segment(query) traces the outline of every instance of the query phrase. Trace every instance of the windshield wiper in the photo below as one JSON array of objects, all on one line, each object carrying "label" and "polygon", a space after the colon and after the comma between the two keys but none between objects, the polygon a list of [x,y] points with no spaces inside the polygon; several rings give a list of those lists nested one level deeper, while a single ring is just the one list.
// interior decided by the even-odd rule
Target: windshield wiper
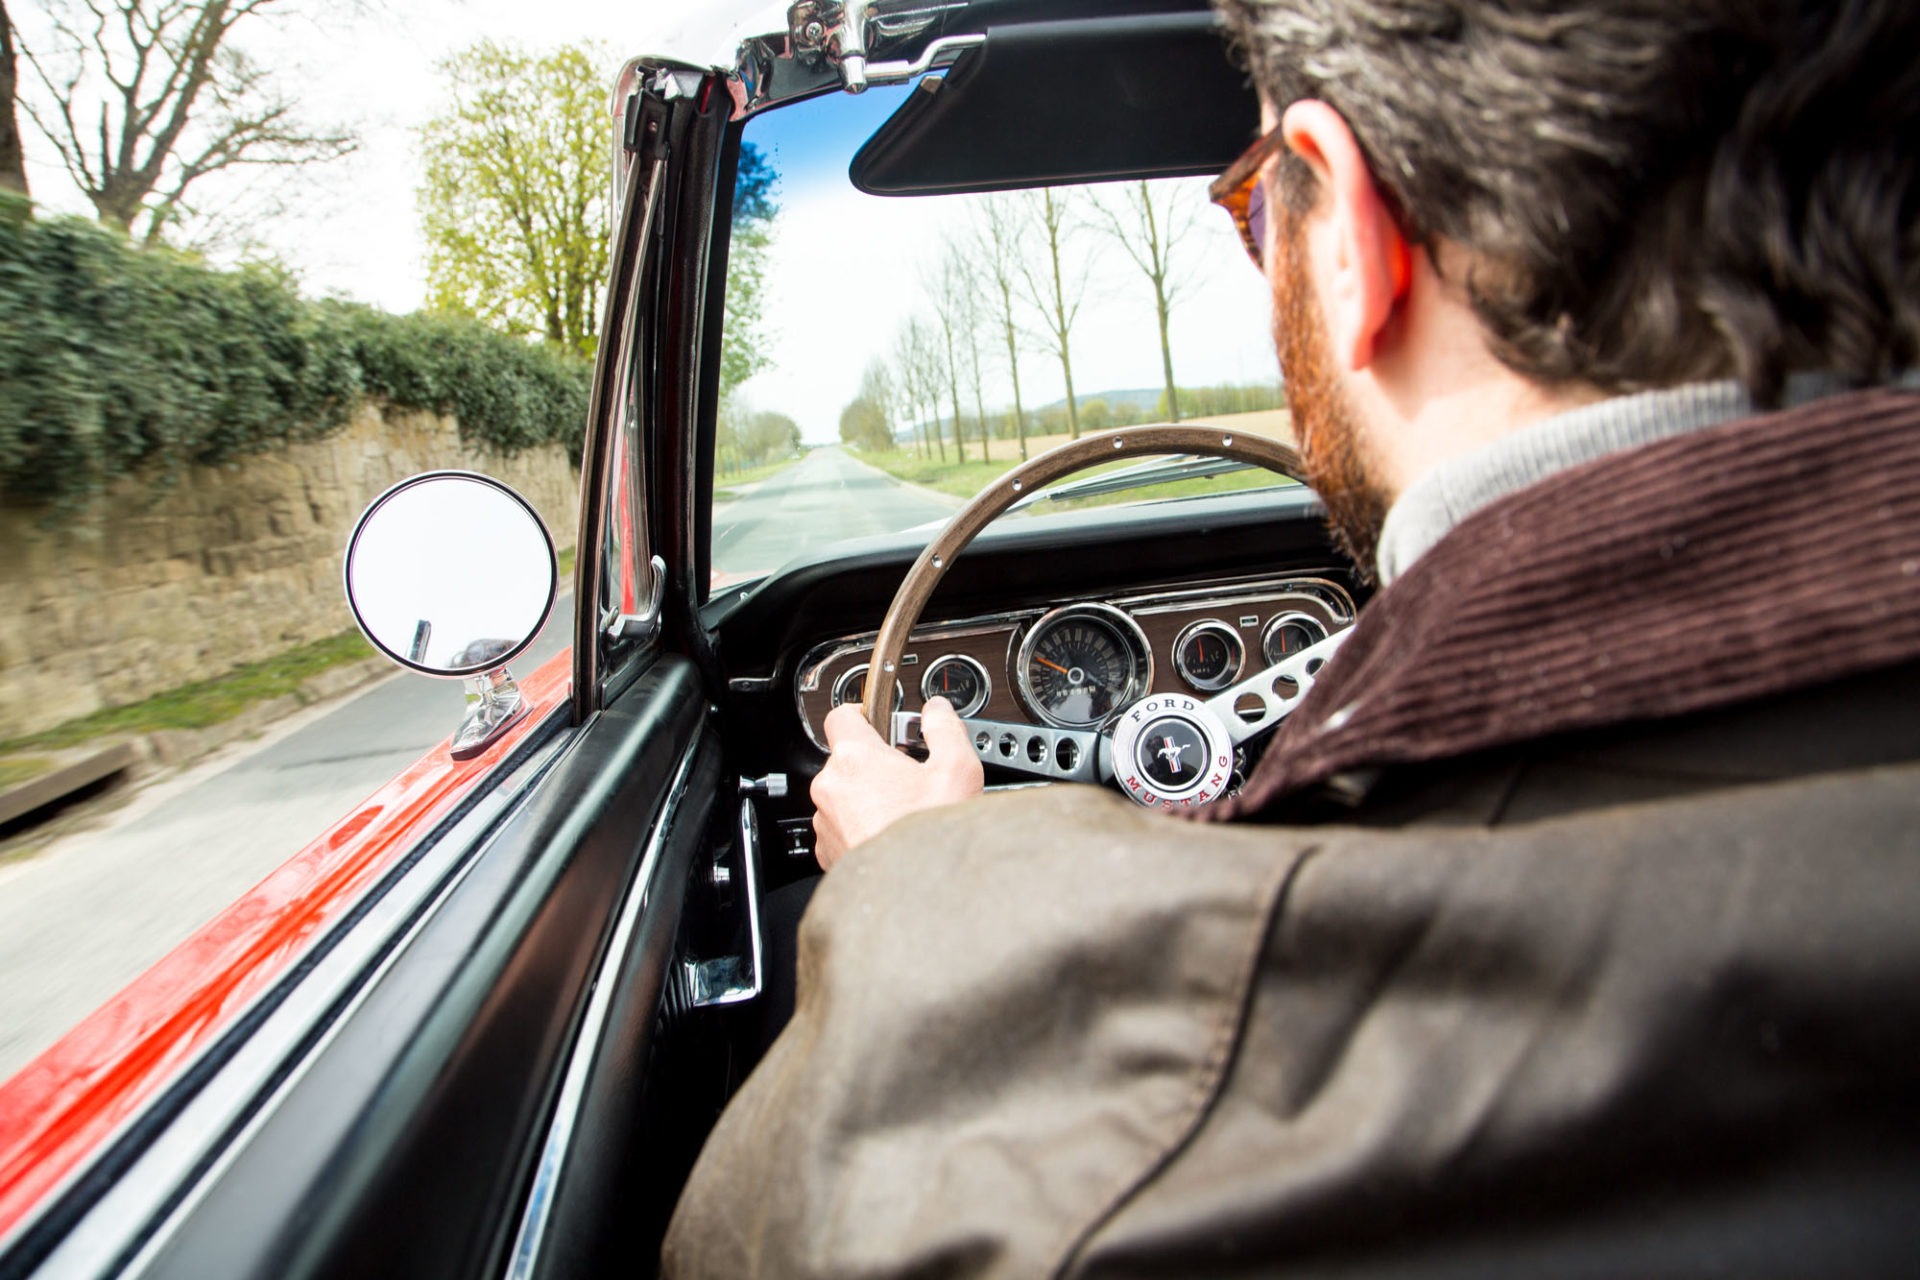
[{"label": "windshield wiper", "polygon": [[[1009,510],[1016,511],[1040,502],[1054,502],[1108,495],[1138,488],[1181,480],[1205,478],[1250,469],[1252,464],[1236,460],[1194,455],[1179,455],[1174,457],[1151,459],[1117,470],[1085,477],[1042,489],[1015,503]],[[1276,482],[1284,482],[1284,478],[1276,476]]]}]

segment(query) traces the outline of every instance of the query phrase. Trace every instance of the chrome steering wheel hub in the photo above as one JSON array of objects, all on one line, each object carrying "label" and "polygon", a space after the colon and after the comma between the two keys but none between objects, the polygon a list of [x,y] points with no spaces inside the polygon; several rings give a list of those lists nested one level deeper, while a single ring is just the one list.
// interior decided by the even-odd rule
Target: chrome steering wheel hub
[{"label": "chrome steering wheel hub", "polygon": [[1209,803],[1224,793],[1232,777],[1234,745],[1227,728],[1204,702],[1181,694],[1164,694],[1141,699],[1119,717],[1111,729],[1109,760],[1114,780],[1129,797],[1147,807],[1193,807]]}]

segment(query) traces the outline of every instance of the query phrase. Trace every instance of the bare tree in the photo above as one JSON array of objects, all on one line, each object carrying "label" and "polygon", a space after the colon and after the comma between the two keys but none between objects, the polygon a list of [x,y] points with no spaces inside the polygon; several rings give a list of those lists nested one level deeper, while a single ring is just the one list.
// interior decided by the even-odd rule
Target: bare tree
[{"label": "bare tree", "polygon": [[0,190],[10,191],[26,197],[29,193],[16,109],[17,93],[17,66],[12,24],[3,0],[0,0]]},{"label": "bare tree", "polygon": [[[927,458],[937,447],[941,461],[946,461],[939,414],[942,383],[939,360],[932,332],[919,316],[911,316],[895,336],[894,382],[903,416],[913,425],[917,445],[922,456]],[[932,426],[930,434],[925,427],[930,418]],[[926,442],[931,434],[932,448]]]},{"label": "bare tree", "polygon": [[962,299],[961,321],[967,369],[973,393],[983,461],[991,461],[990,445],[991,435],[985,410],[983,364],[980,346],[980,335],[983,319],[980,272],[972,256],[964,250],[955,250],[949,255],[959,277]]},{"label": "bare tree", "polygon": [[930,325],[915,315],[908,322],[909,348],[915,368],[914,384],[924,405],[925,418],[930,424],[930,433],[941,462],[947,461],[941,419],[941,395],[944,379],[938,341]]},{"label": "bare tree", "polygon": [[997,307],[996,317],[1005,346],[1012,385],[1014,422],[1021,461],[1028,459],[1026,421],[1021,397],[1019,367],[1019,330],[1016,307],[1021,255],[1019,211],[1008,195],[988,196],[982,206],[982,222],[976,233],[973,257],[980,263],[992,287]]},{"label": "bare tree", "polygon": [[274,6],[274,0],[82,0],[54,11],[51,49],[22,49],[51,101],[47,106],[27,104],[29,116],[51,143],[103,222],[129,232],[144,218],[141,238],[150,244],[201,210],[188,203],[188,192],[209,175],[246,167],[289,167],[340,157],[358,146],[350,131],[311,127],[300,120],[297,104],[229,38],[238,24]]},{"label": "bare tree", "polygon": [[960,403],[961,357],[965,342],[966,313],[968,309],[968,285],[960,254],[951,249],[923,279],[923,283],[934,304],[944,356],[940,369],[940,379],[950,396],[957,460],[964,462],[966,458]]},{"label": "bare tree", "polygon": [[1074,228],[1072,195],[1064,189],[1045,188],[1022,197],[1029,230],[1044,241],[1044,255],[1022,255],[1017,262],[1022,292],[1042,321],[1043,335],[1060,361],[1065,384],[1067,413],[1071,437],[1077,439],[1080,433],[1078,409],[1072,377],[1070,334],[1084,298],[1086,278],[1085,269],[1063,264],[1063,257]]},{"label": "bare tree", "polygon": [[1094,197],[1092,224],[1118,243],[1152,286],[1159,334],[1169,420],[1178,422],[1181,418],[1170,344],[1170,316],[1173,305],[1185,290],[1172,273],[1176,249],[1193,226],[1199,209],[1190,185],[1173,183],[1151,184],[1144,180],[1121,187],[1118,199]]}]

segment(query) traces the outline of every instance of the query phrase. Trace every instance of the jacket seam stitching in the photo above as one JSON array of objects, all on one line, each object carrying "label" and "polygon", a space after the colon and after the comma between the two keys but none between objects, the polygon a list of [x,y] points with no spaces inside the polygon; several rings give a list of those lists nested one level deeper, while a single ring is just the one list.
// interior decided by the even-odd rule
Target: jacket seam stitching
[{"label": "jacket seam stitching", "polygon": [[1072,1234],[1046,1274],[1051,1277],[1063,1277],[1082,1258],[1091,1242],[1123,1209],[1157,1179],[1193,1143],[1224,1092],[1225,1084],[1244,1038],[1244,1030],[1254,1002],[1255,981],[1271,934],[1302,869],[1320,853],[1322,846],[1314,844],[1305,849],[1280,872],[1266,894],[1271,900],[1263,911],[1238,977],[1238,998],[1231,1002],[1231,1012],[1219,1019],[1212,1046],[1198,1069],[1183,1109],[1190,1112],[1176,1136],[1138,1172],[1127,1176],[1078,1232]]}]

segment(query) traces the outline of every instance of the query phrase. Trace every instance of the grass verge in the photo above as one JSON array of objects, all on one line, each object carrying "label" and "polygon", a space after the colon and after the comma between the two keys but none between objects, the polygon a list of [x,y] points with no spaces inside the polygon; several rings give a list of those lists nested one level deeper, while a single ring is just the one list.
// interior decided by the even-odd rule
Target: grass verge
[{"label": "grass verge", "polygon": [[7,759],[0,759],[0,791],[20,784],[49,771],[55,762],[47,757],[23,756]]},{"label": "grass verge", "polygon": [[[972,460],[961,462],[922,458],[904,449],[891,453],[859,453],[860,459],[901,480],[958,496],[970,498],[1019,463],[1017,459]],[[1217,476],[1178,480],[1113,493],[1034,504],[1026,509],[1036,514],[1144,501],[1155,501],[1295,483],[1260,468]],[[1130,458],[1085,469],[1065,478],[1068,482],[1127,466],[1138,465],[1139,458]]]},{"label": "grass verge", "polygon": [[372,656],[375,651],[356,630],[294,648],[265,661],[243,665],[219,677],[186,685],[129,705],[102,710],[31,735],[0,742],[0,753],[65,748],[107,735],[137,735],[161,730],[203,728],[231,719],[251,705],[296,692],[304,681],[326,670]]},{"label": "grass verge", "polygon": [[732,470],[716,469],[714,501],[727,501],[739,496],[730,490],[728,486],[742,486],[761,482],[793,465],[800,460],[797,456],[758,466],[737,468]]}]

